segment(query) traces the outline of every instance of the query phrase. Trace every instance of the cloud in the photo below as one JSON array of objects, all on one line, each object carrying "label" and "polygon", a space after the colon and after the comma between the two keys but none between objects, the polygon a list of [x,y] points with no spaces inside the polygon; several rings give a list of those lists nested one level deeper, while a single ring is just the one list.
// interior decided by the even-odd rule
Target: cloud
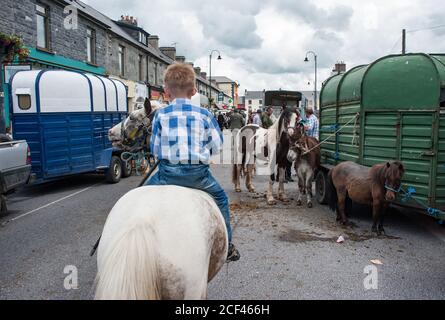
[{"label": "cloud", "polygon": [[350,7],[343,5],[336,6],[328,10],[317,6],[310,1],[280,0],[276,1],[272,3],[281,11],[291,17],[293,17],[310,25],[314,28],[319,29],[330,28],[338,30],[344,30],[349,26],[349,22],[352,15],[353,11]]},{"label": "cloud", "polygon": [[[360,64],[367,64],[384,55],[401,52],[401,29],[413,30],[441,25],[445,11],[445,2],[438,0],[371,0],[365,4],[355,0],[241,0],[186,0],[152,0],[148,2],[140,0],[84,0],[92,6],[115,20],[122,14],[129,14],[138,18],[140,23],[149,33],[159,35],[161,45],[177,44],[178,54],[184,55],[204,70],[208,70],[210,50],[220,50],[223,60],[212,63],[213,75],[225,75],[242,83],[242,89],[259,90],[270,88],[284,88],[304,90],[312,90],[314,75],[313,59],[308,63],[303,62],[306,52],[311,50],[317,53],[319,86],[328,77],[333,66],[338,61],[345,61],[348,69]],[[407,33],[407,48],[409,52],[445,52],[445,28]]]},{"label": "cloud", "polygon": [[232,9],[226,9],[218,18],[208,13],[212,11],[209,4],[204,7],[209,7],[209,10],[202,10],[198,12],[199,21],[202,22],[204,35],[208,38],[212,38],[221,44],[237,49],[252,49],[261,47],[262,40],[255,32],[257,28],[254,15],[247,15]]}]

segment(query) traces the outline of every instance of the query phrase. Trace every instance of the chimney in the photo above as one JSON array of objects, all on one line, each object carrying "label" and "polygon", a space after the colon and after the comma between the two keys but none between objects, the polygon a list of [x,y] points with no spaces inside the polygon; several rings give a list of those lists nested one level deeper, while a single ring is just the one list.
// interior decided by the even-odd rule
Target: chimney
[{"label": "chimney", "polygon": [[176,48],[174,47],[160,47],[161,52],[172,59],[172,60],[176,60]]},{"label": "chimney", "polygon": [[184,56],[176,56],[176,61],[180,63],[185,63],[186,59],[186,57]]},{"label": "chimney", "polygon": [[341,73],[345,73],[346,71],[346,65],[342,60],[341,62],[337,62],[335,65],[334,69],[331,71],[334,73],[340,74]]},{"label": "chimney", "polygon": [[152,35],[148,37],[148,41],[150,45],[156,49],[159,49],[159,37],[155,35]]},{"label": "chimney", "polygon": [[205,72],[201,72],[201,77],[205,79],[207,79],[207,73]]},{"label": "chimney", "polygon": [[132,16],[125,15],[121,15],[119,22],[135,26],[137,26],[137,19]]},{"label": "chimney", "polygon": [[196,75],[199,76],[201,73],[201,68],[199,67],[195,67],[194,70]]}]

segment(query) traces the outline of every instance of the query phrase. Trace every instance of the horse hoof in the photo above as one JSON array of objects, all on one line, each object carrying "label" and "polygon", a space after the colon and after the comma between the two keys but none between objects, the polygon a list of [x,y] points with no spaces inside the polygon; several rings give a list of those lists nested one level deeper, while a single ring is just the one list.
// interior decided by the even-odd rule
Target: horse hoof
[{"label": "horse hoof", "polygon": [[277,204],[276,200],[267,200],[268,205],[276,205]]},{"label": "horse hoof", "polygon": [[250,194],[251,193],[255,193],[255,189],[252,188],[248,190]]},{"label": "horse hoof", "polygon": [[240,188],[236,188],[238,189],[235,189],[236,193],[241,193],[242,190]]},{"label": "horse hoof", "polygon": [[279,200],[283,202],[288,203],[290,201],[288,197],[283,195],[281,195],[280,197],[279,195]]},{"label": "horse hoof", "polygon": [[302,201],[300,200],[297,201],[297,206],[302,206]]},{"label": "horse hoof", "polygon": [[309,202],[308,204],[308,208],[313,208],[313,206],[312,202]]}]

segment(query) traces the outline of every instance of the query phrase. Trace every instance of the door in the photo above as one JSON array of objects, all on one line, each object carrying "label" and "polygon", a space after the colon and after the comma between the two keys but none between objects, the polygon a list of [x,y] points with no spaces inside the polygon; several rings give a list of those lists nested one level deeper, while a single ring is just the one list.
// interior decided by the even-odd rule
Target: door
[{"label": "door", "polygon": [[437,156],[434,144],[434,132],[435,122],[434,113],[430,112],[403,112],[399,114],[400,121],[399,130],[399,159],[404,163],[406,172],[403,181],[403,186],[405,190],[409,187],[414,187],[416,190],[416,198],[426,204],[431,205],[431,201],[434,197],[434,193],[433,176],[435,176],[434,166],[435,160]]}]

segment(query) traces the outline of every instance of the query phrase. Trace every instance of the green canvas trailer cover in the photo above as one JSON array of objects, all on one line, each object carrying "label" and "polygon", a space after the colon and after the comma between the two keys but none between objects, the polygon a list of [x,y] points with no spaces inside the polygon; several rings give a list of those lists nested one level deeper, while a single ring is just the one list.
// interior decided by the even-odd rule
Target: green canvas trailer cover
[{"label": "green canvas trailer cover", "polygon": [[[369,65],[358,66],[343,74],[333,76],[325,82],[320,95],[320,141],[328,139],[321,147],[322,165],[326,168],[344,161],[353,161],[368,166],[391,160],[402,160],[407,168],[403,184],[404,190],[416,191],[410,196],[404,198],[403,204],[425,208],[430,215],[445,220],[445,214],[434,209],[445,210],[445,54],[420,54],[392,55],[381,58]],[[356,121],[350,122],[356,114],[360,114]]]}]

